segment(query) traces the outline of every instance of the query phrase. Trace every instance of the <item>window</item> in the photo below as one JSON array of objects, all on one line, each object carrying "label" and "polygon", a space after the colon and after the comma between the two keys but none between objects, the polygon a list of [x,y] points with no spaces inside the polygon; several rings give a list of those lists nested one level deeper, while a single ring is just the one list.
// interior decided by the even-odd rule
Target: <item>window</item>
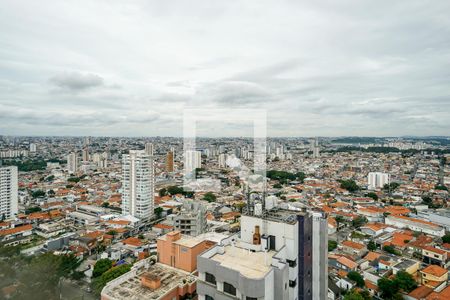
[{"label": "window", "polygon": [[215,285],[216,284],[216,280],[214,275],[207,272],[205,274],[205,281],[207,282]]},{"label": "window", "polygon": [[289,265],[289,267],[293,268],[296,267],[297,263],[296,260],[287,260],[287,261]]},{"label": "window", "polygon": [[257,298],[253,297],[248,297],[247,295],[246,300],[257,300]]},{"label": "window", "polygon": [[224,282],[223,286],[223,290],[224,292],[235,296],[236,294],[236,288],[232,285],[226,282]]},{"label": "window", "polygon": [[205,295],[205,300],[214,300],[214,298],[208,295]]},{"label": "window", "polygon": [[296,280],[293,281],[289,280],[289,287],[294,288],[296,285]]}]

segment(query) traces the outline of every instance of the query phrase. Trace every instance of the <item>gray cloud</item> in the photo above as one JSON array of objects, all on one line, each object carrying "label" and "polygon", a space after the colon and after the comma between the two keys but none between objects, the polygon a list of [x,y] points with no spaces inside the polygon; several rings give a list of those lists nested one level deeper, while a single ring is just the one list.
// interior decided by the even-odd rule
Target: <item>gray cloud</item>
[{"label": "gray cloud", "polygon": [[56,86],[62,89],[72,91],[80,91],[102,86],[105,84],[103,78],[98,75],[90,73],[70,72],[68,73],[63,73],[53,76],[55,77],[50,78],[50,82]]},{"label": "gray cloud", "polygon": [[[450,34],[450,1],[438,0],[430,3],[419,0],[362,2],[357,0],[300,2],[291,1],[280,3],[262,0],[195,3],[177,0],[165,3],[134,0],[125,4],[121,1],[95,2],[85,0],[57,2],[46,0],[36,3],[6,0],[0,11],[0,111],[2,115],[0,129],[1,134],[182,135],[181,120],[184,107],[233,108],[245,107],[267,109],[269,135],[447,135],[450,130]],[[232,132],[240,133],[239,127],[226,124]],[[107,9],[108,14],[97,14]]]}]

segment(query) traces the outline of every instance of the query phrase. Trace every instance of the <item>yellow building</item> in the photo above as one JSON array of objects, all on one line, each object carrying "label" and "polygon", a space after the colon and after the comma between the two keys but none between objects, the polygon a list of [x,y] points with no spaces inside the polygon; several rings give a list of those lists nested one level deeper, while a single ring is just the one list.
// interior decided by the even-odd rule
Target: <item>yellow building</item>
[{"label": "yellow building", "polygon": [[420,271],[422,284],[429,287],[434,289],[435,288],[444,282],[448,281],[448,271],[445,269],[439,266],[435,265],[429,265],[429,266]]}]

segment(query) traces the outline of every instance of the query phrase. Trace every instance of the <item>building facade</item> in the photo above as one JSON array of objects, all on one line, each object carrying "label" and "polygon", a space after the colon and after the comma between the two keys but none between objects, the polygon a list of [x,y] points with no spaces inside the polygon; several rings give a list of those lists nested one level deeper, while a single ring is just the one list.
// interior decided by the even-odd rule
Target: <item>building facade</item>
[{"label": "building facade", "polygon": [[77,153],[73,152],[75,153],[70,153],[67,157],[67,169],[68,173],[73,174],[77,172],[78,170],[78,158]]},{"label": "building facade", "polygon": [[148,219],[153,216],[154,200],[154,165],[153,158],[144,151],[138,150],[130,150],[130,153],[123,155],[122,162],[122,213],[126,215],[131,215],[140,219]]},{"label": "building facade", "polygon": [[185,174],[188,175],[193,173],[197,168],[201,168],[202,164],[201,157],[201,152],[199,151],[187,150],[189,151],[185,151]]},{"label": "building facade", "polygon": [[174,153],[173,151],[169,151],[167,154],[166,159],[166,171],[170,173],[173,172],[174,172]]},{"label": "building facade", "polygon": [[146,143],[145,146],[145,153],[148,155],[153,156],[154,154],[154,145],[151,143]]},{"label": "building facade", "polygon": [[9,166],[5,167],[0,167],[0,220],[6,220],[14,218],[18,212],[18,170],[17,166]]},{"label": "building facade", "polygon": [[383,188],[384,185],[390,183],[390,175],[386,173],[378,172],[370,172],[368,175],[368,188],[371,189],[376,189]]},{"label": "building facade", "polygon": [[233,236],[199,256],[198,261],[199,280],[197,289],[200,299],[270,299],[315,300],[326,299],[327,291],[327,258],[326,253],[327,233],[326,220],[322,215],[305,212],[285,210],[275,208],[258,216],[244,214],[241,218],[241,230],[240,235]]}]

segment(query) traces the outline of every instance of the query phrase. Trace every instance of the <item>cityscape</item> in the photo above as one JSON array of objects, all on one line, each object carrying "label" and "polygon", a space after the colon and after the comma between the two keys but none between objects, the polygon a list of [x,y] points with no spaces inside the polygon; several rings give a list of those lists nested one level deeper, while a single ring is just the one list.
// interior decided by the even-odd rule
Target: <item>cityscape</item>
[{"label": "cityscape", "polygon": [[450,103],[448,91],[450,74],[449,1],[337,1],[274,1],[42,1],[6,1],[0,13],[0,299],[23,300],[378,300],[450,300]]}]

